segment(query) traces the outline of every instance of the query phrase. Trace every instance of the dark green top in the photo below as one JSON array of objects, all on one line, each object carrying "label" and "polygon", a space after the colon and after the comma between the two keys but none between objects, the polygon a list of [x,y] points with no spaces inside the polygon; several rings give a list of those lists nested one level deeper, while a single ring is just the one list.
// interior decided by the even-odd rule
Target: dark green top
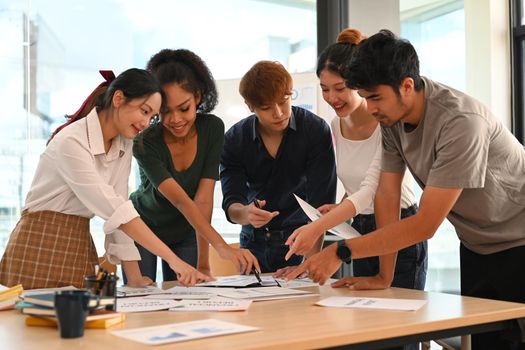
[{"label": "dark green top", "polygon": [[223,148],[224,138],[224,124],[220,118],[210,114],[197,114],[195,124],[198,137],[196,156],[189,168],[179,173],[173,164],[171,155],[162,135],[163,126],[159,123],[151,126],[135,137],[133,148],[133,154],[138,162],[141,182],[139,187],[130,197],[135,207],[144,221],[161,240],[167,244],[176,243],[186,238],[190,234],[194,234],[194,229],[180,212],[157,190],[159,185],[168,178],[173,178],[185,191],[192,200],[197,191],[200,180],[206,178],[218,180],[220,154]]}]

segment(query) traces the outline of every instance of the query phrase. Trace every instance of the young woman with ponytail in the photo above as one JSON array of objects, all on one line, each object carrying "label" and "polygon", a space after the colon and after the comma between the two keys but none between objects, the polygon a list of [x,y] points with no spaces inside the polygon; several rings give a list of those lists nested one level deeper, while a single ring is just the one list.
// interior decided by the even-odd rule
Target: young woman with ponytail
[{"label": "young woman with ponytail", "polygon": [[[153,56],[148,63],[147,68],[159,81],[166,96],[166,105],[161,111],[159,120],[135,138],[133,152],[140,169],[141,185],[130,197],[141,216],[154,233],[179,256],[185,261],[205,273],[209,273],[208,248],[210,243],[221,257],[232,261],[241,273],[250,273],[253,267],[260,271],[258,261],[247,249],[232,249],[210,225],[213,206],[214,187],[219,174],[219,158],[224,142],[224,125],[221,119],[210,113],[217,103],[218,95],[213,77],[203,60],[190,50],[180,49],[176,50],[164,49]],[[142,272],[155,281],[157,267],[157,256],[137,244],[142,258],[139,264]],[[177,278],[172,266],[162,262],[163,280],[173,280]]]},{"label": "young woman with ponytail", "polygon": [[162,103],[162,90],[156,79],[146,70],[130,69],[115,77],[110,71],[100,71],[106,80],[94,90],[76,113],[69,117],[68,121],[54,132],[40,160],[19,221],[11,234],[6,250],[0,263],[0,283],[9,286],[20,284],[26,289],[68,286],[83,287],[85,275],[93,275],[98,262],[97,253],[89,231],[89,219],[95,215],[104,219],[106,258],[110,263],[121,263],[131,286],[150,284],[151,280],[141,275],[137,262],[140,256],[134,244],[134,240],[165,259],[178,273],[182,284],[191,285],[211,278],[199,272],[181,260],[153,234],[140,218],[128,197],[128,184],[132,155],[132,138],[149,125],[151,120],[159,113]]},{"label": "young woman with ponytail", "polygon": [[[378,226],[383,226],[387,223],[374,215],[374,199],[379,179],[382,149],[382,139],[380,126],[375,117],[368,113],[366,100],[358,95],[357,91],[346,87],[341,71],[349,60],[357,44],[366,38],[356,29],[345,29],[339,35],[336,43],[329,46],[319,55],[316,74],[320,79],[323,98],[334,110],[337,116],[331,123],[335,141],[337,158],[337,174],[344,186],[346,193],[340,204],[325,204],[318,209],[324,214],[322,218],[296,230],[288,241],[290,252],[300,253],[309,249],[313,242],[328,229],[342,222],[353,218],[352,226],[363,235],[376,230],[376,219]],[[383,289],[391,286],[424,290],[427,266],[427,243],[425,241],[399,251],[396,259],[396,255],[353,260],[354,277],[350,276],[335,282],[333,286],[345,286],[355,289]],[[402,218],[416,214],[417,209],[413,189],[413,179],[410,173],[406,173],[403,180],[401,200],[399,211]]]}]

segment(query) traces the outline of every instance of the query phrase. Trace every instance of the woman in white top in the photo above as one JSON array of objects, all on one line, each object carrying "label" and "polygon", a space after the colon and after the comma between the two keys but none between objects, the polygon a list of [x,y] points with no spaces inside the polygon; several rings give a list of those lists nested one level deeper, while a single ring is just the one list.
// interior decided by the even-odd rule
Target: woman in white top
[{"label": "woman in white top", "polygon": [[[325,204],[318,209],[324,214],[322,218],[296,230],[286,243],[290,245],[289,255],[294,252],[300,254],[308,250],[317,239],[328,229],[353,217],[352,225],[363,235],[376,229],[374,210],[374,199],[379,179],[380,169],[382,140],[380,127],[378,121],[368,113],[365,99],[359,96],[356,91],[347,88],[339,71],[349,59],[354,48],[365,37],[356,29],[346,29],[340,33],[336,43],[326,48],[319,57],[317,71],[325,101],[333,108],[337,115],[332,122],[332,130],[335,138],[337,159],[337,174],[344,186],[346,193],[340,204]],[[425,285],[427,264],[427,247],[426,241],[402,250],[397,255],[397,264],[395,255],[353,260],[354,277],[346,277],[336,282],[333,286],[348,286],[355,289],[379,289],[393,286],[423,290]],[[413,177],[407,172],[403,181],[400,209],[401,218],[416,214],[417,209],[413,189]]]},{"label": "woman in white top", "polygon": [[99,85],[74,115],[54,133],[41,157],[20,219],[12,233],[5,252],[0,263],[0,283],[9,286],[21,284],[25,289],[70,286],[83,287],[84,276],[93,274],[98,263],[97,254],[89,230],[89,219],[95,215],[104,219],[106,258],[110,263],[121,263],[128,277],[128,283],[135,286],[152,283],[150,279],[141,275],[137,262],[140,256],[134,244],[134,240],[149,250],[165,259],[178,274],[179,281],[187,285],[211,279],[180,259],[152,233],[140,218],[128,197],[128,184],[132,155],[132,138],[149,125],[152,118],[158,115],[162,102],[162,90],[156,79],[145,70],[129,69],[115,78],[111,71],[100,71],[106,81]]}]

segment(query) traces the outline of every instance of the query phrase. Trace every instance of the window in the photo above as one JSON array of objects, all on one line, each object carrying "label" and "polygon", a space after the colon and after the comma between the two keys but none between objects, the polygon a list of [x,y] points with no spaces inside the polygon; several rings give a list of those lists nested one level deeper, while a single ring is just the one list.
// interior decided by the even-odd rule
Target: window
[{"label": "window", "polygon": [[[150,56],[164,48],[186,48],[194,51],[205,60],[218,82],[221,103],[215,112],[224,119],[227,128],[248,114],[242,103],[228,104],[238,96],[236,81],[257,61],[263,59],[279,60],[293,73],[313,71],[316,61],[316,20],[315,1],[288,0],[284,1],[242,0],[215,1],[211,0],[177,1],[100,0],[56,1],[35,0],[17,1],[0,0],[0,29],[3,38],[0,50],[0,94],[3,100],[2,127],[0,145],[1,178],[5,187],[0,194],[0,255],[3,254],[10,233],[19,218],[39,157],[51,132],[62,122],[64,114],[74,112],[101,79],[97,72],[101,69],[113,69],[116,74],[130,67],[144,67]],[[216,192],[213,224],[221,233],[240,232],[237,228],[227,223],[220,207],[220,188]],[[103,237],[100,220],[93,220],[91,227],[99,253],[103,251]],[[136,176],[132,173],[130,188],[134,189]]]},{"label": "window", "polygon": [[[408,39],[413,45],[419,54],[421,75],[431,78],[465,92],[465,25],[463,1],[435,1],[429,5],[418,7],[409,6],[410,2],[401,0],[401,37]],[[459,257],[459,242],[454,227],[446,219],[429,243],[429,264],[425,290],[459,292],[460,288]],[[420,188],[416,186],[416,197],[420,197],[422,192]]]},{"label": "window", "polygon": [[525,34],[525,12],[523,0],[510,0],[512,40],[511,44],[512,48],[512,68],[512,130],[517,139],[523,144],[525,144],[525,103],[523,95],[525,86]]}]

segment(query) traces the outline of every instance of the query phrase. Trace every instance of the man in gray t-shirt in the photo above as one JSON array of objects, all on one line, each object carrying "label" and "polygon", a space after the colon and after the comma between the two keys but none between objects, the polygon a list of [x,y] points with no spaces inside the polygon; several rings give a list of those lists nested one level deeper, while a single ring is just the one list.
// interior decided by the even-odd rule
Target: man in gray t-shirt
[{"label": "man in gray t-shirt", "polygon": [[[379,229],[368,235],[331,245],[309,259],[286,277],[290,279],[306,271],[313,280],[323,283],[334,273],[343,261],[371,256],[388,254],[432,237],[446,217],[453,224],[461,242],[461,293],[465,295],[525,303],[525,150],[517,140],[485,106],[466,94],[420,76],[417,53],[408,41],[399,39],[389,31],[383,30],[360,43],[343,73],[347,86],[354,89],[366,99],[368,111],[382,124],[383,148],[382,172],[375,200],[376,219]],[[402,176],[407,166],[423,190],[418,214],[399,221],[398,212]],[[472,335],[472,349],[525,349],[525,343],[513,342],[504,338],[500,332]]]},{"label": "man in gray t-shirt", "polygon": [[447,217],[454,226],[461,241],[467,248],[479,254],[490,254],[525,244],[525,152],[522,145],[516,139],[486,107],[468,95],[423,77],[425,109],[417,124],[408,124],[403,120],[389,127],[382,128],[384,149],[382,171],[389,173],[399,173],[404,171],[407,166],[420,186],[462,190]]}]

